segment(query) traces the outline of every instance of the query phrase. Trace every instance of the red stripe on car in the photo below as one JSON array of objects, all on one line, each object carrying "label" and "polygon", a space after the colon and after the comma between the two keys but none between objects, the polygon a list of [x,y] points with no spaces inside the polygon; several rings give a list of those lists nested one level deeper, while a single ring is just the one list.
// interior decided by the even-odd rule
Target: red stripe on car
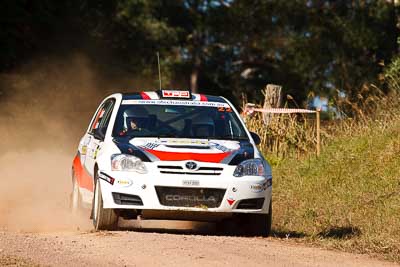
[{"label": "red stripe on car", "polygon": [[151,100],[150,96],[146,93],[145,92],[141,92],[140,94],[143,100]]},{"label": "red stripe on car", "polygon": [[152,154],[161,160],[177,161],[182,160],[194,160],[204,162],[210,162],[217,163],[221,162],[224,158],[231,154],[231,152],[217,153],[200,153],[178,152],[170,152],[154,150],[146,149],[146,151]]},{"label": "red stripe on car", "polygon": [[202,94],[200,94],[200,101],[204,101],[207,102],[208,100],[206,96]]},{"label": "red stripe on car", "polygon": [[79,155],[78,155],[74,158],[73,163],[74,173],[78,183],[81,188],[84,188],[92,192],[94,191],[93,188],[94,188],[93,179],[89,174],[83,167]]}]

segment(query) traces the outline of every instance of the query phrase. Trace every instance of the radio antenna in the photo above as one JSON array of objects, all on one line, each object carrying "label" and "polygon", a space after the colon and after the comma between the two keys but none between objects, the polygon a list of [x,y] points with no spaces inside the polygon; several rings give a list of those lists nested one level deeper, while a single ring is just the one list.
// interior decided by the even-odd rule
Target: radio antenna
[{"label": "radio antenna", "polygon": [[162,87],[161,72],[160,63],[159,52],[157,52],[158,67],[159,81],[159,88],[161,91]]}]

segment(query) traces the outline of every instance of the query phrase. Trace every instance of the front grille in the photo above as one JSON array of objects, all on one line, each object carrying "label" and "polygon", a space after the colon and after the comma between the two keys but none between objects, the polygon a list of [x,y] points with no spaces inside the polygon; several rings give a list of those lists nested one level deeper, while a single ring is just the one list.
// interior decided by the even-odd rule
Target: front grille
[{"label": "front grille", "polygon": [[142,206],[143,204],[143,203],[140,197],[135,195],[125,194],[113,192],[112,195],[115,203],[119,205],[135,205]]},{"label": "front grille", "polygon": [[158,168],[161,169],[183,169],[183,167],[181,166],[177,166],[163,165],[159,165]]},{"label": "front grille", "polygon": [[253,199],[245,199],[240,201],[237,207],[237,209],[262,209],[262,207],[264,203],[264,198],[255,198]]},{"label": "front grille", "polygon": [[202,171],[200,170],[209,171],[221,171],[224,169],[220,167],[201,167],[197,170]]},{"label": "front grille", "polygon": [[181,174],[190,175],[212,175],[212,176],[216,175],[220,175],[220,173],[216,173],[202,172],[186,172],[170,171],[160,171],[160,173],[167,174],[178,174],[183,175]]},{"label": "front grille", "polygon": [[158,168],[162,174],[168,174],[189,175],[199,175],[208,176],[206,175],[217,176],[222,174],[223,168],[221,167],[200,167],[196,170],[189,170],[185,169],[181,166],[171,165],[159,165]]},{"label": "front grille", "polygon": [[222,200],[226,190],[225,189],[207,188],[191,188],[169,187],[157,186],[155,187],[160,204],[165,206],[186,207],[199,207],[216,208],[220,206]]}]

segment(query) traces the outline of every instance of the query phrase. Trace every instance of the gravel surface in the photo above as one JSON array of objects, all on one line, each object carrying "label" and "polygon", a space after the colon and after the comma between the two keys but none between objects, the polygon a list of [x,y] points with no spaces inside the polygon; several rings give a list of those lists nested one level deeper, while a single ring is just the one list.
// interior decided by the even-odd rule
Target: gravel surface
[{"label": "gravel surface", "polygon": [[207,229],[193,233],[189,231],[187,225],[171,222],[167,226],[181,227],[178,231],[159,229],[154,232],[154,224],[165,224],[165,222],[154,222],[148,230],[136,229],[141,231],[124,230],[110,232],[76,231],[26,233],[5,230],[0,232],[0,266],[142,266],[273,266],[400,266],[392,263],[377,260],[364,255],[359,255],[326,250],[299,245],[292,242],[274,238],[241,237],[229,236],[217,236],[212,230]]}]

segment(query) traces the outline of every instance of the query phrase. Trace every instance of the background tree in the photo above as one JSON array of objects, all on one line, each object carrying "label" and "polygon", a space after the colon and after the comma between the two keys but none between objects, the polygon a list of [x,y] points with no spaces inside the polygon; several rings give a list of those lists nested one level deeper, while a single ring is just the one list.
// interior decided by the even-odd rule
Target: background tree
[{"label": "background tree", "polygon": [[398,8],[393,1],[298,0],[294,1],[264,0],[191,0],[162,1],[139,0],[87,0],[53,1],[4,0],[0,2],[0,73],[12,71],[22,64],[40,56],[63,55],[76,51],[87,55],[94,65],[102,69],[103,75],[119,78],[128,73],[133,77],[142,77],[133,87],[141,88],[145,85],[154,88],[158,87],[157,63],[156,52],[160,52],[165,87],[191,88],[195,91],[225,95],[238,104],[241,93],[246,93],[251,101],[260,101],[262,88],[269,82],[283,85],[284,92],[295,98],[298,103],[307,103],[307,97],[310,93],[331,96],[340,91],[355,100],[363,85],[371,83],[379,84],[378,78],[384,64],[390,61],[398,52]]}]

